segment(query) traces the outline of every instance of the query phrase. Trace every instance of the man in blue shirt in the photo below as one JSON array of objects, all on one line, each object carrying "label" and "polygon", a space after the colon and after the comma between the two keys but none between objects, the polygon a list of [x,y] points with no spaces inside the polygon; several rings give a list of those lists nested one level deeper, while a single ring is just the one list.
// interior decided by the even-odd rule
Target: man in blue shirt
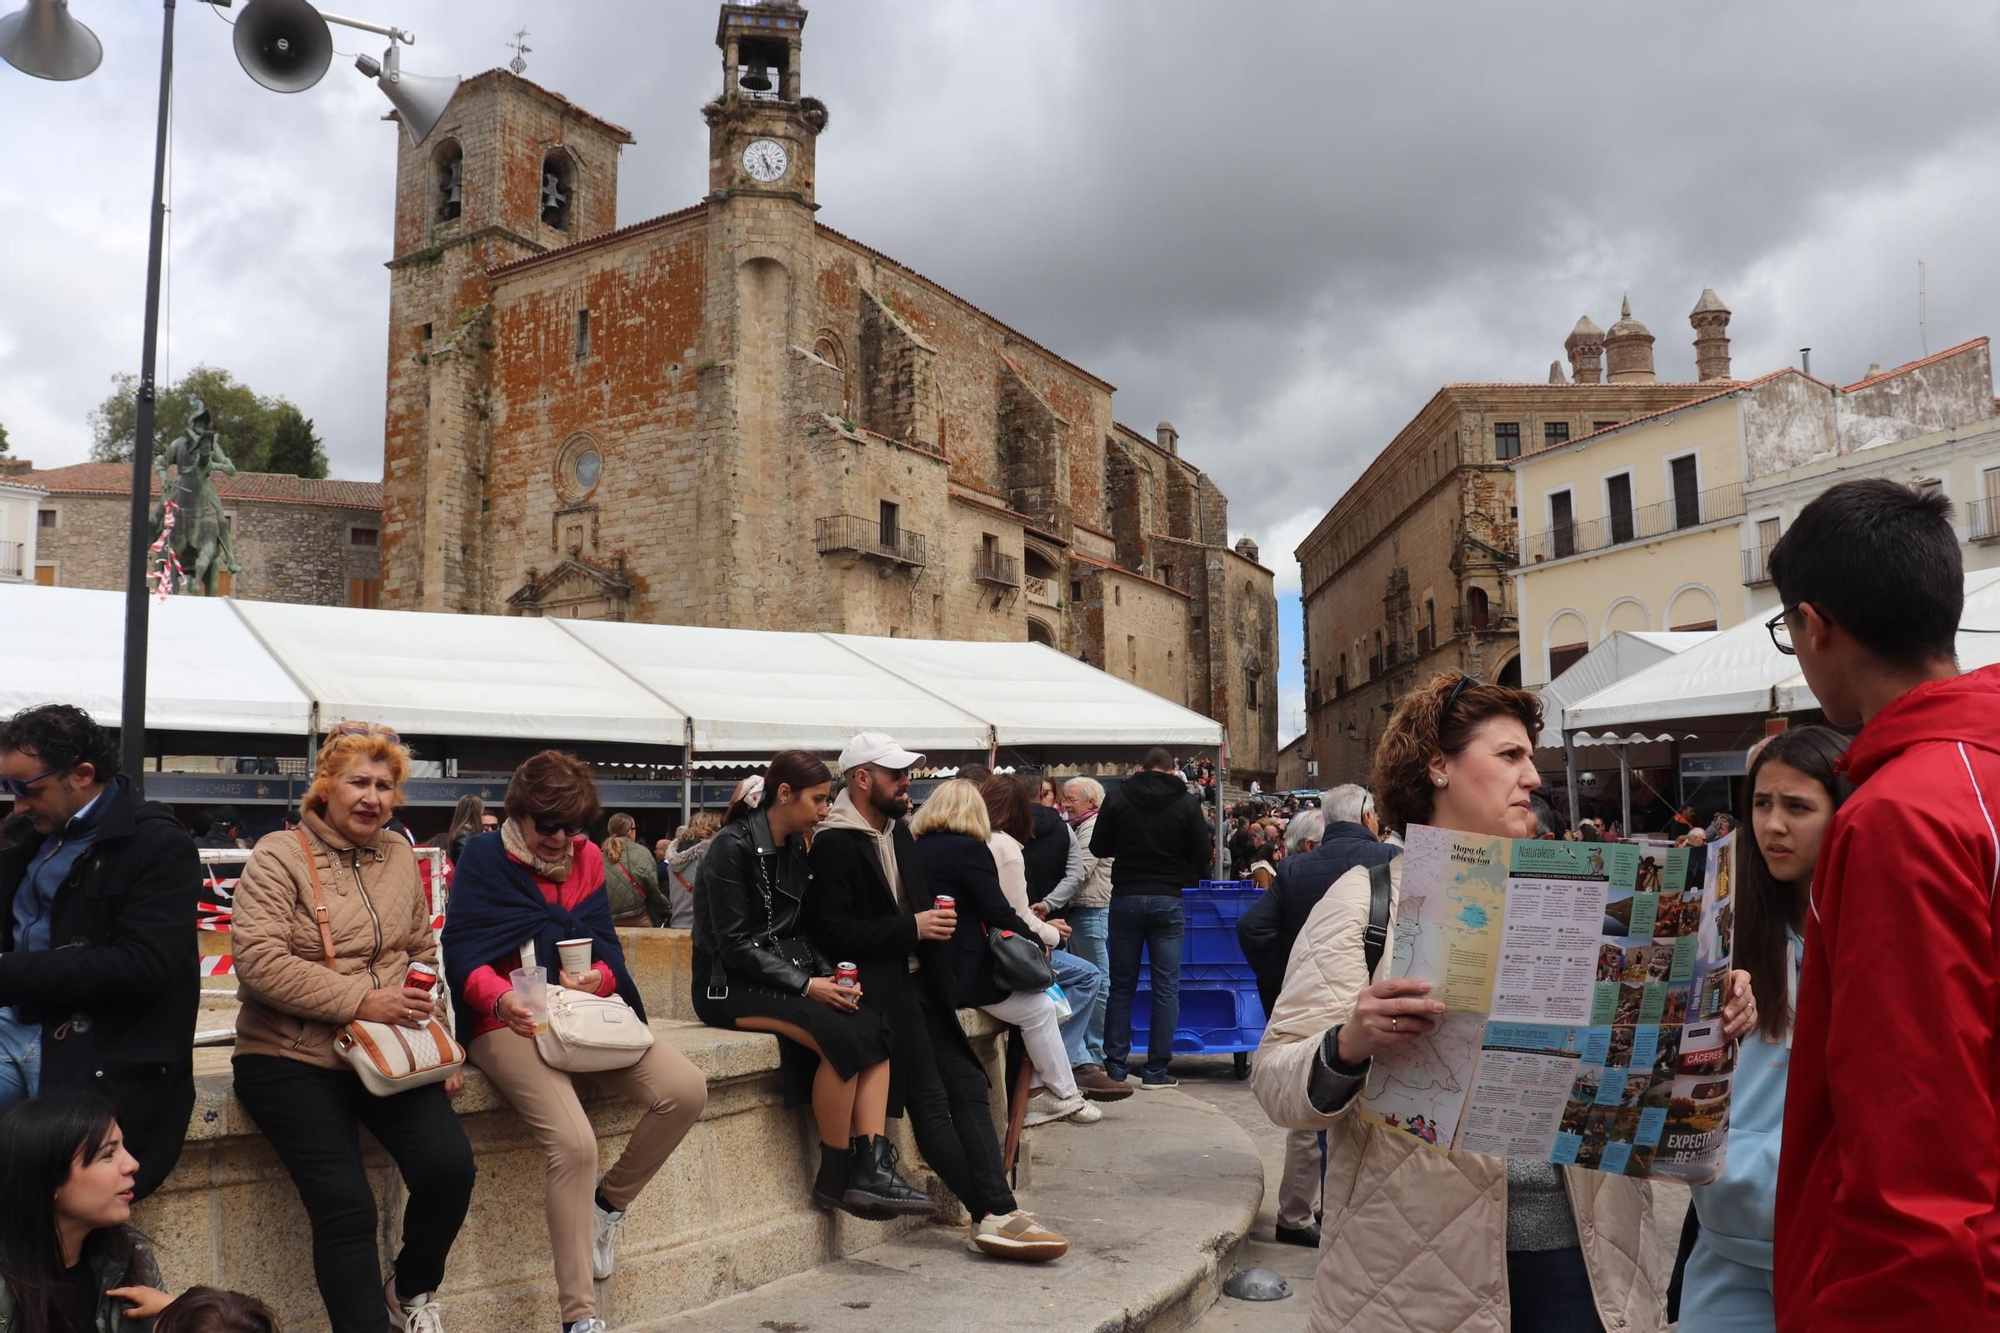
[{"label": "man in blue shirt", "polygon": [[156,1189],[178,1159],[193,1102],[192,1041],[198,1002],[196,907],[203,881],[193,841],[167,807],[140,799],[119,771],[116,741],[82,710],[66,705],[42,705],[0,722],[0,787],[13,798],[12,816],[0,828],[0,1105],[49,1091],[92,1090],[113,1100],[128,1149],[139,1161],[136,1195]]}]

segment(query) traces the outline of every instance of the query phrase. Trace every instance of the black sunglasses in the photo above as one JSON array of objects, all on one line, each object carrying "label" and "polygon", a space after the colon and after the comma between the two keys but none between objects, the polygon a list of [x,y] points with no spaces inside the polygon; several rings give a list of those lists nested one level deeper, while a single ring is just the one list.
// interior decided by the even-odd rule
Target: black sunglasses
[{"label": "black sunglasses", "polygon": [[31,788],[40,782],[63,771],[61,768],[52,768],[26,780],[5,779],[0,781],[0,785],[17,800],[25,798],[29,795]]},{"label": "black sunglasses", "polygon": [[1464,690],[1469,686],[1476,687],[1483,683],[1471,675],[1461,675],[1447,695],[1438,716],[1440,725],[1448,718],[1453,707]]},{"label": "black sunglasses", "polygon": [[533,816],[532,821],[537,832],[544,836],[551,836],[560,833],[573,838],[586,829],[588,824],[580,821],[564,821],[545,819],[540,816]]}]

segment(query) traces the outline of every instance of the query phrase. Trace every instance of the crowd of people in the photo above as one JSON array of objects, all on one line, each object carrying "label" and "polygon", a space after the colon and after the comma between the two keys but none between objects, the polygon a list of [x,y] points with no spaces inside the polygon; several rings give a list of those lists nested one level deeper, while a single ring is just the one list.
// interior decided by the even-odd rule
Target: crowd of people
[{"label": "crowd of people", "polygon": [[[1172,1087],[1183,898],[1214,852],[1201,775],[1157,749],[1117,786],[965,768],[912,809],[914,754],[878,732],[854,736],[834,770],[814,754],[787,750],[738,788],[728,808],[646,848],[629,816],[605,816],[587,763],[545,750],[514,771],[499,811],[462,801],[443,842],[453,866],[451,908],[437,933],[412,846],[396,823],[410,752],[388,728],[351,721],[327,735],[297,819],[248,848],[232,907],[240,1006],[232,1062],[235,1092],[281,1160],[310,1220],[315,1280],[336,1333],[441,1330],[436,1296],[470,1203],[478,1162],[450,1102],[476,1065],[546,1153],[545,1220],[563,1333],[601,1333],[595,1284],[613,1272],[621,1220],[704,1112],[704,1078],[669,1042],[637,1038],[588,1066],[551,1034],[551,1006],[604,1005],[650,1033],[618,930],[686,923],[693,941],[692,1005],[705,1024],[777,1037],[785,1102],[808,1108],[821,1148],[804,1191],[820,1207],[874,1219],[939,1210],[900,1162],[888,1121],[905,1117],[924,1160],[970,1215],[967,1249],[1000,1259],[1051,1260],[1070,1247],[1012,1194],[990,1110],[993,1091],[957,1013],[976,1008],[1018,1034],[1031,1123],[1093,1123],[1136,1090]],[[1309,1328],[1657,1330],[1670,1300],[1688,1330],[1988,1327],[2000,1313],[2000,906],[2000,671],[1956,671],[1961,562],[1944,500],[1889,483],[1848,483],[1808,505],[1769,560],[1784,607],[1770,633],[1799,662],[1831,726],[1798,726],[1758,743],[1744,779],[1734,951],[1722,1015],[1737,1050],[1725,1174],[1695,1190],[1672,1290],[1659,1272],[1649,1184],[1608,1173],[1445,1150],[1356,1111],[1374,1058],[1431,1034],[1443,1009],[1427,980],[1395,977],[1370,924],[1377,881],[1401,895],[1401,836],[1413,823],[1516,838],[1613,839],[1621,830],[1553,814],[1533,761],[1542,708],[1533,693],[1442,674],[1400,700],[1377,753],[1372,784],[1229,810],[1232,860],[1267,872],[1238,933],[1269,1015],[1252,1088],[1286,1136],[1277,1239],[1319,1249]],[[0,1219],[0,1329],[258,1333],[276,1325],[256,1298],[197,1287],[176,1297],[130,1212],[175,1169],[191,1109],[200,865],[193,836],[121,775],[112,736],[76,707],[45,704],[0,723],[0,778],[15,804],[0,840],[0,1162],[20,1204]],[[385,1272],[361,1128],[383,1146],[408,1189],[399,1243]],[[621,1155],[602,1174],[579,1077],[640,1108]],[[362,1029],[395,1033],[412,1067],[391,1078],[356,1057]],[[1684,808],[1660,837],[1693,847],[1740,825]],[[1133,1050],[1142,956],[1150,959],[1148,1050]],[[1881,1102],[1884,1088],[1949,1132],[1914,1132]]]}]

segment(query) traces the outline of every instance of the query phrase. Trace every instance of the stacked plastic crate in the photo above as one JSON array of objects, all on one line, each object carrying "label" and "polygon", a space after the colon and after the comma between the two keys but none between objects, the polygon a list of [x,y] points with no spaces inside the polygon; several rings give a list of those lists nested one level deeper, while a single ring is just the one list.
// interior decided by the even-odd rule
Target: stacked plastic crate
[{"label": "stacked plastic crate", "polygon": [[[1180,979],[1178,1020],[1172,1049],[1175,1054],[1234,1054],[1237,1078],[1248,1076],[1248,1054],[1259,1044],[1266,1021],[1255,979],[1238,943],[1237,922],[1261,893],[1251,881],[1206,881],[1183,890],[1185,928]],[[1150,966],[1135,997],[1132,1015],[1132,1049],[1135,1061],[1143,1061],[1150,1031],[1151,1001]]]}]

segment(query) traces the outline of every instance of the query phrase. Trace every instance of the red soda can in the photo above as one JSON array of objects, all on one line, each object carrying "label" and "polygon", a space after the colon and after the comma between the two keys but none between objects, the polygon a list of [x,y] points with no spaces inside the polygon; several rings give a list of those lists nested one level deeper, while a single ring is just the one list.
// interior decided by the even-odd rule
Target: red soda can
[{"label": "red soda can", "polygon": [[934,900],[935,910],[955,912],[955,898],[950,895],[937,895]]},{"label": "red soda can", "polygon": [[858,986],[859,978],[857,965],[851,962],[839,962],[836,967],[834,975],[834,981],[837,986],[849,988]]},{"label": "red soda can", "polygon": [[439,974],[435,967],[426,963],[413,961],[408,966],[404,984],[405,988],[429,992],[435,987]]}]

